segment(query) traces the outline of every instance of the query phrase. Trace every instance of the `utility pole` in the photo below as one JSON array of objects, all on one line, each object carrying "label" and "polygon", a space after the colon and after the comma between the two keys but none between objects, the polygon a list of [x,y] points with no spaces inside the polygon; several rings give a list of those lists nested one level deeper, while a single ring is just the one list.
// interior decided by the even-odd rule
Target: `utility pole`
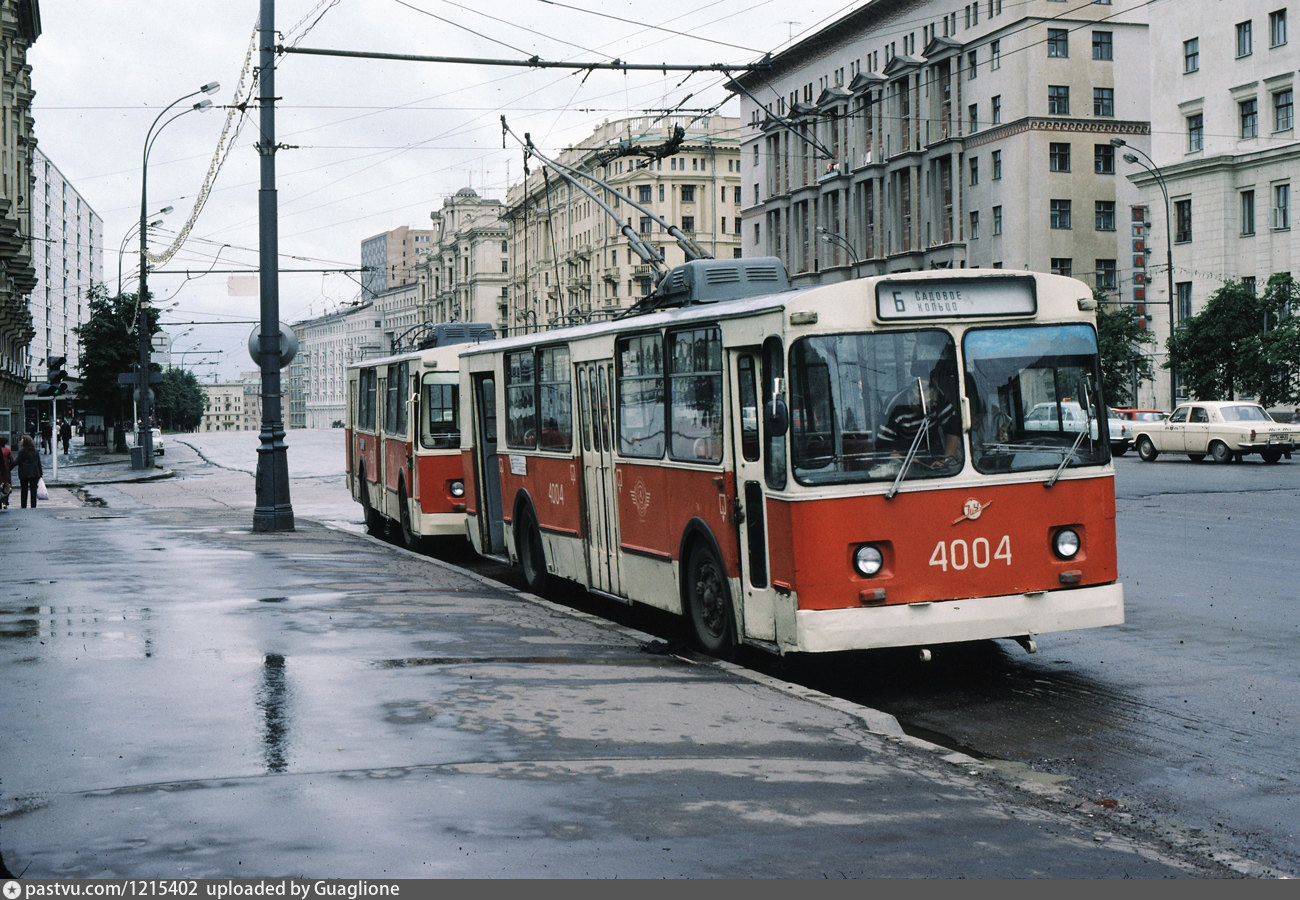
[{"label": "utility pole", "polygon": [[259,30],[260,52],[260,118],[261,140],[258,145],[260,157],[259,221],[260,310],[260,358],[262,405],[262,424],[256,472],[256,502],[253,521],[254,532],[292,531],[295,527],[290,499],[287,459],[282,411],[280,375],[282,356],[278,301],[278,229],[274,155],[277,149],[274,125],[274,61],[275,53],[274,0],[261,0]]}]

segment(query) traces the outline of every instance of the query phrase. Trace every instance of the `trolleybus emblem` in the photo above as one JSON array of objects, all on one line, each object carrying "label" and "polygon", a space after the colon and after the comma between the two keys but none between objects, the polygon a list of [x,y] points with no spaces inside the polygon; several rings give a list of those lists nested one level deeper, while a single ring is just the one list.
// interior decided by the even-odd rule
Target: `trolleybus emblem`
[{"label": "trolleybus emblem", "polygon": [[651,495],[649,491],[642,480],[638,478],[631,493],[631,500],[641,519],[645,519],[651,500]]},{"label": "trolleybus emblem", "polygon": [[962,515],[951,523],[955,525],[967,520],[973,521],[979,518],[983,511],[989,507],[993,501],[983,504],[978,500],[974,498],[970,498],[965,501],[962,510]]}]

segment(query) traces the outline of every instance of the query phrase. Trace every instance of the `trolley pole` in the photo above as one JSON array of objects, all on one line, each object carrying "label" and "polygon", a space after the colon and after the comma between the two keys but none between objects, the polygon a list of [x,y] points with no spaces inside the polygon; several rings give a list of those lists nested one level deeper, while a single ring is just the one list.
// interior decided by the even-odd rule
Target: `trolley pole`
[{"label": "trolley pole", "polygon": [[256,502],[253,521],[254,532],[294,531],[293,510],[290,502],[287,459],[282,411],[280,373],[282,355],[278,302],[278,242],[277,197],[275,184],[274,75],[274,0],[261,0],[259,30],[260,52],[260,117],[261,139],[258,148],[260,156],[259,224],[260,295],[260,361],[262,401],[262,423],[256,471]]}]

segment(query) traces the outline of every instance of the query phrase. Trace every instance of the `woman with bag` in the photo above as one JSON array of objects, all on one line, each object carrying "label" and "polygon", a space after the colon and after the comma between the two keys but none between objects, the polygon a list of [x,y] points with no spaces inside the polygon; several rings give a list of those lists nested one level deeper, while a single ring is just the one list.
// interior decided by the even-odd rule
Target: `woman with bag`
[{"label": "woman with bag", "polygon": [[43,479],[43,468],[40,455],[36,448],[32,435],[23,435],[20,442],[20,450],[17,457],[17,462],[21,487],[21,508],[27,508],[29,495],[31,499],[31,508],[37,508],[37,491],[38,483]]}]

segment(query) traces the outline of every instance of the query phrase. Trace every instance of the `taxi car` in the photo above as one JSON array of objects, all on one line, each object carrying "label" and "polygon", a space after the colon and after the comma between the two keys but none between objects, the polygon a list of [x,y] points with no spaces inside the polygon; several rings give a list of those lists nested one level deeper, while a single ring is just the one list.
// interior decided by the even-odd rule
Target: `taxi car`
[{"label": "taxi car", "polygon": [[1184,453],[1193,461],[1202,461],[1208,454],[1215,462],[1226,463],[1257,452],[1266,463],[1274,463],[1294,450],[1300,428],[1274,421],[1260,404],[1246,401],[1194,401],[1181,404],[1166,418],[1158,422],[1135,422],[1134,445],[1142,461],[1154,461],[1161,452]]},{"label": "taxi car", "polygon": [[[1059,403],[1038,403],[1024,416],[1024,428],[1028,431],[1063,431],[1078,432],[1087,429],[1091,438],[1097,438],[1097,421],[1091,418],[1079,403],[1067,400]],[[1132,444],[1132,423],[1120,419],[1113,409],[1108,409],[1108,435],[1112,456],[1122,456]]]}]

